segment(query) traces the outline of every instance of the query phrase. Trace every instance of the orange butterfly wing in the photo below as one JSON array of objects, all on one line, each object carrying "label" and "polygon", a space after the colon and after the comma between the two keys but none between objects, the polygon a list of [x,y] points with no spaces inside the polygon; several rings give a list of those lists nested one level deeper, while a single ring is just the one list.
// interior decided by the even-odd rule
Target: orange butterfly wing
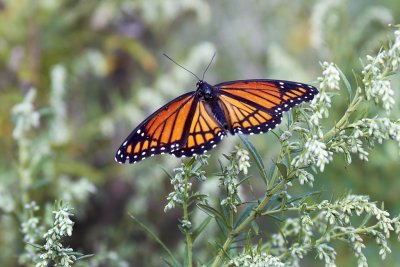
[{"label": "orange butterfly wing", "polygon": [[193,114],[196,107],[197,100],[193,91],[178,97],[155,112],[133,130],[120,147],[117,152],[115,158],[118,163],[125,163],[128,159],[129,163],[134,163],[143,159],[157,154],[172,153],[185,145],[187,137],[187,132],[186,128],[192,123]]},{"label": "orange butterfly wing", "polygon": [[221,141],[226,134],[217,121],[216,121],[203,101],[199,100],[196,105],[190,126],[188,129],[188,135],[186,144],[181,148],[171,153],[172,154],[178,157],[185,156],[191,156],[204,153],[213,148]]},{"label": "orange butterfly wing", "polygon": [[136,128],[132,132],[125,140],[116,153],[115,160],[120,163],[125,163],[127,160],[130,163],[135,163],[148,157],[160,154],[169,153],[178,157],[185,156],[192,156],[197,154],[201,154],[214,147],[219,143],[226,134],[225,132],[207,111],[204,103],[193,92],[184,95],[172,101],[161,108],[150,116]]},{"label": "orange butterfly wing", "polygon": [[220,94],[219,99],[222,103],[225,109],[226,116],[230,124],[230,132],[233,134],[237,133],[252,134],[257,134],[269,131],[281,122],[282,112],[288,110],[294,106],[304,101],[310,101],[318,92],[317,88],[310,85],[288,81],[274,80],[240,80],[221,83],[216,85],[219,89]]}]

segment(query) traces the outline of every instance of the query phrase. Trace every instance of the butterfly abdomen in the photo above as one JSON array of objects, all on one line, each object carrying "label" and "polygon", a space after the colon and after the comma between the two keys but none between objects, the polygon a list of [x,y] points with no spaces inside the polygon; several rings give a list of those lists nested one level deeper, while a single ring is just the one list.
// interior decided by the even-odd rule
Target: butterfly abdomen
[{"label": "butterfly abdomen", "polygon": [[227,120],[227,118],[223,109],[223,107],[221,107],[221,102],[216,99],[214,100],[209,102],[205,102],[205,106],[207,111],[211,116],[215,118],[215,119],[219,124],[220,127],[226,131],[229,130],[229,123]]}]

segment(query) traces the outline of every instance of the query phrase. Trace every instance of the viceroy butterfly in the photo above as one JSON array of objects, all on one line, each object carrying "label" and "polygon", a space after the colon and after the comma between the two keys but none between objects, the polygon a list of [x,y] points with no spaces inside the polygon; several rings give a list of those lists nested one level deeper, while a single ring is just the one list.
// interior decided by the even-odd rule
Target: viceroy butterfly
[{"label": "viceroy butterfly", "polygon": [[138,125],[125,140],[116,153],[115,160],[119,163],[134,163],[155,155],[168,153],[178,157],[200,155],[213,148],[229,133],[233,135],[237,133],[250,134],[259,134],[267,132],[273,129],[281,122],[282,112],[287,111],[291,108],[305,101],[311,101],[318,92],[316,87],[306,84],[282,80],[258,79],[230,81],[217,84],[213,86],[204,81],[204,76],[214,58],[215,54],[205,70],[202,79],[176,62],[165,54],[163,55],[195,76],[198,80],[196,90],[182,95],[163,106]]},{"label": "viceroy butterfly", "polygon": [[217,84],[213,86],[204,81],[200,78],[196,85],[197,90],[182,95],[162,107],[137,126],[121,145],[116,154],[115,160],[120,163],[135,163],[153,155],[169,153],[178,157],[200,155],[213,148],[229,133],[233,135],[237,133],[250,134],[259,134],[267,132],[273,129],[281,122],[282,112],[287,111],[291,108],[305,101],[311,101],[318,92],[316,87],[309,85],[290,81],[261,79],[229,81]]}]

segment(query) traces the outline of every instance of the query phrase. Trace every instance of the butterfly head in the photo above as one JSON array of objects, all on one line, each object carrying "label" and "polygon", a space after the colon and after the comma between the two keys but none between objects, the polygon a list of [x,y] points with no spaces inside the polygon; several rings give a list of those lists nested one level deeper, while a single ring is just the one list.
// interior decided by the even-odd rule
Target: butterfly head
[{"label": "butterfly head", "polygon": [[213,86],[202,80],[199,80],[196,85],[198,95],[205,100],[208,101],[214,100],[217,96],[216,95],[216,90]]}]

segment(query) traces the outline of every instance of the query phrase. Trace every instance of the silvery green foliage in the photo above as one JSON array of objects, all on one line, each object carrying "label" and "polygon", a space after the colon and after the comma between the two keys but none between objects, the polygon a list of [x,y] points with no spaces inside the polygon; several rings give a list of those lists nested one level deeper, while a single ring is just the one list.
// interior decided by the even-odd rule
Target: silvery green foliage
[{"label": "silvery green foliage", "polygon": [[[349,165],[352,161],[352,156],[356,155],[362,160],[368,161],[369,152],[375,145],[387,140],[394,140],[400,147],[400,120],[387,117],[394,105],[394,94],[388,77],[398,71],[400,56],[400,31],[396,29],[394,42],[385,49],[381,49],[376,57],[367,56],[368,63],[361,72],[357,88],[353,89],[347,79],[334,63],[322,62],[322,76],[318,78],[320,94],[315,97],[308,108],[305,104],[301,112],[293,112],[299,119],[288,125],[288,129],[280,134],[281,150],[277,160],[277,170],[272,173],[265,197],[258,200],[251,213],[228,232],[227,238],[214,261],[212,266],[218,266],[227,251],[231,251],[230,260],[226,259],[226,263],[234,264],[233,259],[240,259],[240,264],[249,266],[253,263],[254,255],[247,249],[241,254],[229,249],[238,245],[234,238],[245,230],[259,216],[279,216],[282,221],[279,230],[268,240],[264,242],[257,255],[265,252],[267,256],[277,259],[286,266],[301,266],[301,260],[307,255],[315,256],[327,266],[336,266],[337,253],[333,241],[345,242],[350,248],[360,266],[369,266],[364,251],[366,246],[364,239],[371,236],[379,247],[379,254],[383,260],[390,251],[388,240],[393,233],[400,234],[400,216],[393,217],[380,205],[365,196],[346,194],[337,200],[314,202],[307,197],[296,198],[292,197],[278,198],[283,195],[287,196],[286,191],[294,178],[298,178],[300,184],[312,185],[316,176],[312,170],[322,173],[332,161],[335,154],[344,154]],[[329,117],[334,98],[338,94],[348,95],[350,99],[347,109],[339,120],[332,125]],[[376,103],[382,106],[384,113],[377,109],[373,112],[353,116],[361,105],[371,105]],[[266,206],[274,197],[281,200],[279,206]],[[293,217],[293,210],[299,214]],[[244,203],[233,203],[237,205]]]},{"label": "silvery green foliage", "polygon": [[23,236],[23,240],[25,243],[25,251],[19,255],[19,264],[31,265],[39,260],[39,256],[37,252],[37,248],[32,245],[39,242],[42,238],[44,234],[45,229],[40,223],[40,218],[34,215],[39,209],[38,205],[34,201],[24,206],[25,212],[25,218],[22,220],[20,229]]},{"label": "silvery green foliage", "polygon": [[[53,115],[49,124],[44,124],[49,130],[35,133],[34,129],[38,127],[43,118],[44,110],[38,110],[35,105],[36,89],[30,89],[21,103],[16,104],[12,110],[12,117],[15,124],[13,136],[18,146],[18,179],[14,179],[19,185],[21,198],[17,198],[12,202],[8,202],[8,193],[0,198],[0,208],[10,213],[20,205],[24,208],[21,214],[20,230],[23,236],[24,250],[18,258],[20,264],[42,266],[48,266],[49,261],[56,262],[57,266],[70,266],[77,258],[70,254],[71,249],[62,247],[61,239],[72,234],[72,222],[69,218],[69,207],[61,207],[55,212],[54,225],[46,234],[43,225],[46,220],[46,216],[36,216],[39,207],[30,195],[31,189],[42,177],[37,175],[37,169],[42,168],[44,164],[48,164],[50,172],[45,173],[49,180],[53,179],[52,167],[53,161],[43,160],[51,154],[51,144],[60,144],[68,140],[66,120],[66,110],[63,97],[65,89],[65,69],[61,66],[54,66],[52,73],[52,84],[50,100],[50,109]],[[76,182],[68,179],[61,175],[58,185],[61,189],[55,188],[54,192],[61,191],[59,197],[69,201],[84,202],[90,193],[96,191],[94,186],[88,179],[81,179]],[[46,244],[42,248],[41,245],[43,236],[46,240]],[[6,185],[0,187],[0,191],[6,190]],[[43,134],[48,136],[50,138],[43,138]],[[1,207],[6,204],[6,208]]]},{"label": "silvery green foliage", "polygon": [[[400,30],[395,30],[395,41],[385,49],[381,49],[376,57],[367,56],[367,64],[361,72],[361,77],[357,89],[352,90],[350,84],[334,63],[322,62],[322,76],[318,78],[320,93],[299,116],[299,121],[289,125],[289,130],[282,133],[280,140],[282,145],[281,158],[291,159],[286,171],[287,181],[271,187],[282,193],[292,176],[297,177],[300,184],[312,184],[315,178],[311,172],[312,168],[323,173],[326,167],[333,159],[334,154],[344,154],[349,165],[352,161],[352,154],[356,155],[362,160],[367,161],[370,149],[386,140],[394,140],[400,146],[400,120],[394,120],[382,114],[389,114],[394,105],[394,92],[388,77],[398,71],[400,59]],[[260,214],[269,216],[280,213],[298,211],[298,217],[283,217],[283,222],[277,232],[272,235],[271,239],[263,244],[269,256],[278,259],[287,266],[300,266],[301,260],[308,254],[314,255],[328,266],[336,266],[337,253],[332,241],[337,240],[344,242],[351,248],[359,266],[368,266],[367,259],[364,254],[365,246],[364,237],[372,237],[379,248],[379,254],[383,260],[390,251],[388,240],[393,233],[400,234],[400,217],[392,217],[383,207],[372,201],[366,196],[348,194],[334,201],[323,200],[319,203],[310,204],[309,200],[304,199],[274,208],[270,208]],[[336,94],[346,94],[345,87],[351,98],[347,109],[343,115],[331,128],[325,129],[325,125],[329,124],[329,112]],[[371,101],[382,106],[384,113],[379,111],[356,118],[351,117],[363,103],[371,105]],[[251,253],[233,256],[243,260],[242,265],[250,265],[252,261]],[[356,223],[361,218],[362,223]]]},{"label": "silvery green foliage", "polygon": [[[337,253],[330,242],[334,240],[339,240],[348,244],[351,248],[358,262],[358,266],[367,266],[367,260],[363,252],[365,247],[363,237],[373,237],[376,243],[380,247],[379,254],[383,260],[391,251],[388,245],[388,240],[392,232],[400,234],[400,217],[391,218],[388,212],[383,209],[378,207],[377,203],[371,202],[367,196],[353,195],[349,194],[339,200],[333,201],[326,200],[312,205],[304,204],[297,205],[288,209],[292,211],[296,210],[301,212],[300,216],[296,218],[288,218],[281,227],[279,233],[274,234],[269,242],[266,246],[270,247],[272,255],[277,256],[287,264],[293,264],[301,259],[307,254],[314,251],[319,259],[324,261],[326,266],[336,266],[335,261]],[[359,217],[365,218],[361,224],[355,225],[353,218]],[[266,214],[272,214],[272,212],[266,212]]]},{"label": "silvery green foliage", "polygon": [[43,247],[44,252],[40,256],[40,261],[36,265],[36,267],[47,267],[50,262],[54,262],[54,266],[67,267],[72,266],[76,260],[76,256],[72,255],[73,250],[70,248],[65,248],[61,242],[66,237],[72,235],[72,231],[74,222],[70,218],[73,214],[71,213],[71,209],[67,206],[60,204],[57,210],[53,212],[54,216],[53,227],[48,230],[43,236],[46,241]]},{"label": "silvery green foliage", "polygon": [[236,206],[242,203],[238,194],[239,178],[240,171],[245,175],[246,175],[250,166],[249,159],[250,161],[249,152],[241,147],[236,146],[235,149],[230,156],[228,165],[223,166],[222,174],[220,179],[220,183],[226,190],[226,197],[221,200],[221,205],[233,210],[236,214],[237,210]]},{"label": "silvery green foliage", "polygon": [[[200,181],[205,181],[206,179],[205,172],[201,170],[201,167],[208,164],[207,159],[209,155],[201,155],[196,157],[197,161],[196,165],[182,163],[180,168],[174,168],[175,176],[171,178],[171,183],[174,187],[174,191],[170,193],[167,198],[168,202],[164,209],[165,212],[172,209],[177,205],[181,205],[191,196],[196,195],[196,192],[191,192],[192,183],[190,178],[195,178]],[[187,226],[190,222],[184,220],[181,222]]]}]

